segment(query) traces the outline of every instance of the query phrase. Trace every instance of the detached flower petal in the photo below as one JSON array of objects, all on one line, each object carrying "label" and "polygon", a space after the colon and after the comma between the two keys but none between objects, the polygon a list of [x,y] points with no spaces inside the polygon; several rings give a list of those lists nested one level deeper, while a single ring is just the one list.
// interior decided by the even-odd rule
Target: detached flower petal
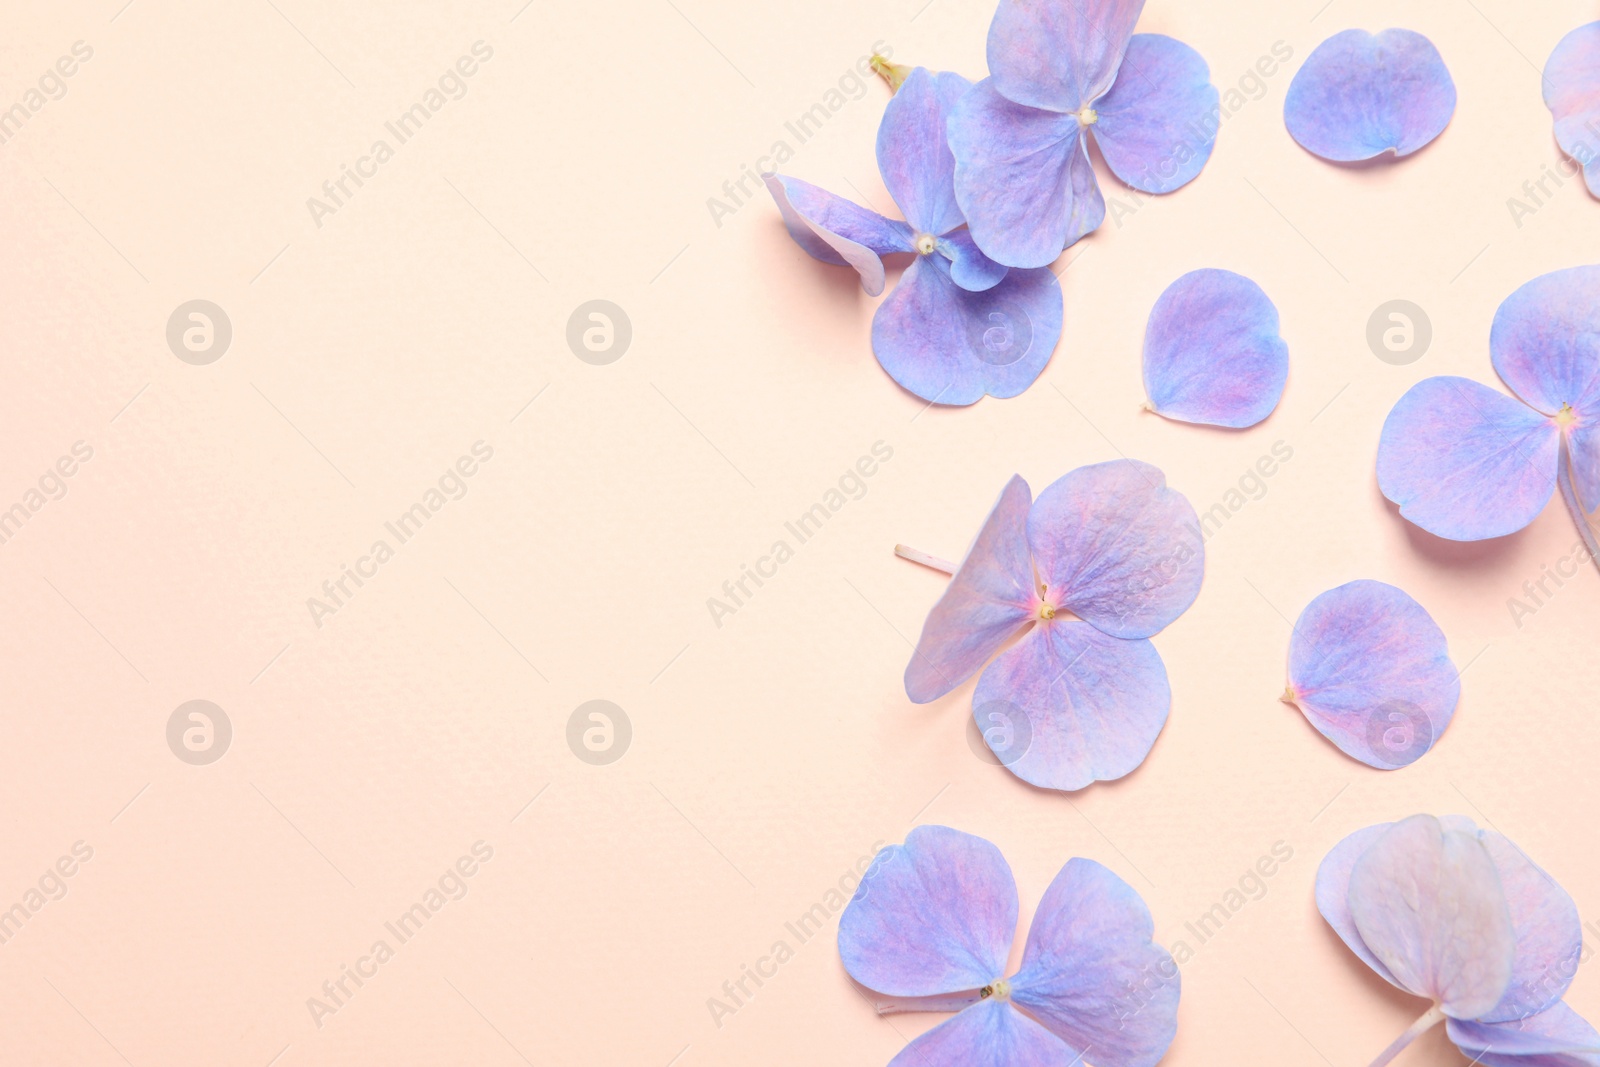
[{"label": "detached flower petal", "polygon": [[1279,404],[1288,375],[1288,347],[1279,334],[1279,315],[1272,301],[1253,280],[1226,270],[1201,269],[1180,277],[1158,298],[1147,325],[1143,353],[1144,382],[1154,410],[1165,417],[1182,421],[1235,428],[1252,426],[1266,418]]},{"label": "detached flower petal", "polygon": [[1593,196],[1600,197],[1600,22],[1593,22],[1571,31],[1557,45],[1547,62],[1542,81],[1545,103],[1553,115],[1555,137],[1561,149],[1582,167],[1588,189]]},{"label": "detached flower petal", "polygon": [[1337,162],[1362,161],[1391,151],[1397,157],[1409,156],[1438,137],[1449,123],[1456,105],[1456,88],[1437,50],[1426,37],[1406,29],[1389,29],[1375,35],[1360,29],[1349,29],[1330,38],[1315,48],[1292,80],[1285,101],[1285,122],[1292,137],[1312,154]]}]

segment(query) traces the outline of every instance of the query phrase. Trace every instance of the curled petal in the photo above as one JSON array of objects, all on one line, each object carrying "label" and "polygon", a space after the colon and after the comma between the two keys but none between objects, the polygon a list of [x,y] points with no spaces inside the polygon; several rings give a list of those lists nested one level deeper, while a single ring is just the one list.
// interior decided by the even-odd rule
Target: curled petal
[{"label": "curled petal", "polygon": [[762,176],[776,202],[789,234],[806,252],[825,263],[852,266],[860,274],[863,290],[875,297],[884,290],[885,276],[881,254],[913,251],[911,230],[904,223],[888,219],[800,179],[769,173]]},{"label": "curled petal", "polygon": [[1441,56],[1428,38],[1407,29],[1389,29],[1375,35],[1357,28],[1334,35],[1314,49],[1292,81],[1285,100],[1285,122],[1292,137],[1307,150],[1325,159],[1340,162],[1367,160],[1389,151],[1404,158],[1437,138],[1450,122],[1456,103],[1456,89]]},{"label": "curled petal", "polygon": [[1459,674],[1450,659],[1445,636],[1425,609],[1401,589],[1381,582],[1360,579],[1325,592],[1312,601],[1296,622],[1290,644],[1289,679],[1295,702],[1316,729],[1352,758],[1382,770],[1411,764],[1429,750],[1451,722],[1460,694]]},{"label": "curled petal", "polygon": [[928,997],[967,991],[976,991],[1002,974],[1017,925],[1018,899],[1010,869],[996,847],[984,839],[942,826],[920,826],[910,832],[904,845],[889,845],[878,852],[841,916],[838,937],[840,956],[849,975],[864,986],[887,997]]},{"label": "curled petal", "polygon": [[1184,43],[1159,34],[1133,35],[1112,91],[1094,105],[1098,120],[1091,129],[1109,168],[1126,184],[1148,193],[1168,193],[1194,180],[1211,156],[1220,123],[1219,93],[1209,82],[1209,68],[1199,53]]},{"label": "curled petal", "polygon": [[1319,866],[1315,883],[1315,898],[1319,912],[1350,949],[1377,974],[1398,988],[1404,988],[1366,945],[1362,939],[1350,910],[1349,899],[1350,880],[1353,869],[1364,853],[1395,824],[1383,823],[1361,829],[1347,836],[1328,852]]},{"label": "curled petal", "polygon": [[1521,286],[1498,307],[1491,331],[1491,354],[1495,369],[1507,386],[1526,403],[1546,415],[1554,416],[1565,406],[1575,410],[1581,421],[1600,418],[1600,266],[1581,266],[1545,274]]},{"label": "curled petal", "polygon": [[[1015,775],[1038,787],[1061,790],[1080,790],[1095,781],[1119,779],[1137,768],[1147,756],[1168,716],[1172,696],[1163,663],[1150,641],[1113,638],[1079,621],[1042,623],[985,669],[973,696],[974,714],[990,748]],[[991,725],[1006,727],[998,744]]]},{"label": "curled petal", "polygon": [[988,67],[999,91],[1019,104],[1062,112],[1075,112],[1097,100],[1112,86],[1145,0],[1000,0],[987,39]]},{"label": "curled petal", "polygon": [[1066,864],[1044,895],[1030,929],[1021,969],[1012,982],[1012,998],[1073,1048],[1079,1049],[1099,1067],[1151,1067],[1163,1056],[1175,1036],[1180,987],[1179,969],[1167,951],[1152,943],[1153,927],[1149,910],[1135,889],[1096,861],[1075,857]]},{"label": "curled petal", "polygon": [[1478,836],[1494,862],[1510,911],[1515,941],[1511,981],[1499,1003],[1480,1018],[1485,1022],[1514,1022],[1542,1012],[1561,999],[1576,973],[1583,947],[1582,931],[1576,905],[1563,888],[1511,841],[1493,830],[1478,830]]},{"label": "curled petal", "polygon": [[1453,540],[1470,541],[1507,535],[1525,527],[1543,510],[1554,490],[1560,446],[1560,433],[1550,420],[1515,400],[1469,379],[1442,375],[1419,382],[1400,399],[1387,417],[1380,438],[1377,461],[1378,482],[1384,496],[1399,506],[1402,516],[1430,533]]},{"label": "curled petal", "polygon": [[972,404],[987,394],[1003,398],[1019,395],[1038,377],[1051,357],[1061,331],[1062,299],[1059,283],[1048,269],[1010,271],[1001,282],[982,292],[971,292],[953,282],[950,264],[939,255],[919,256],[875,314],[872,329],[873,350],[885,371],[904,388],[931,403],[956,406]]},{"label": "curled petal", "polygon": [[906,691],[912,701],[923,704],[946,694],[979,669],[1013,635],[1032,618],[1034,598],[1032,566],[1024,527],[1032,496],[1026,481],[1013,475],[985,521],[967,555],[928,616],[905,676]]},{"label": "curled petal", "polygon": [[950,261],[950,271],[952,280],[961,287],[972,292],[981,292],[992,288],[1005,278],[1009,268],[992,260],[980,250],[967,230],[961,229],[946,234],[938,238],[937,251]]},{"label": "curled petal", "polygon": [[1473,1019],[1496,1006],[1509,984],[1515,943],[1511,918],[1500,880],[1488,851],[1473,833],[1444,828],[1434,816],[1416,815],[1395,824],[1364,852],[1350,874],[1349,908],[1362,941],[1385,966],[1403,990],[1435,1000],[1447,1017]]},{"label": "curled petal", "polygon": [[1448,1035],[1465,1056],[1488,1067],[1600,1067],[1600,1033],[1562,1001],[1542,1012],[1523,1019],[1494,1023],[1448,1019],[1446,1025]]},{"label": "curled petal", "polygon": [[1185,274],[1162,294],[1152,311],[1146,330],[1143,357],[1144,383],[1154,409],[1165,417],[1188,422],[1239,428],[1257,424],[1273,411],[1282,396],[1288,373],[1288,347],[1279,335],[1279,315],[1271,300],[1254,281],[1226,270],[1204,269]]},{"label": "curled petal", "polygon": [[954,198],[954,161],[946,140],[946,122],[956,102],[972,84],[956,73],[934,73],[919,67],[914,70],[887,103],[877,137],[877,162],[886,187],[912,229],[937,236],[961,225],[964,220]]},{"label": "curled petal", "polygon": [[953,112],[947,133],[956,162],[955,192],[974,240],[992,259],[1012,267],[1047,267],[1066,247],[1102,224],[1105,208],[1077,118],[1012,102],[997,91],[991,78],[983,80],[964,96]]},{"label": "curled petal", "polygon": [[1595,197],[1600,197],[1600,22],[1592,22],[1570,32],[1558,43],[1547,62],[1543,77],[1544,99],[1553,116],[1555,136],[1561,149],[1582,167],[1588,189]]},{"label": "curled petal", "polygon": [[1002,999],[990,998],[965,1008],[956,1015],[914,1039],[891,1061],[889,1067],[971,1067],[975,1065],[1014,1067],[1074,1067],[1082,1058],[1047,1029]]},{"label": "curled petal", "polygon": [[1195,511],[1182,494],[1166,486],[1164,473],[1147,463],[1124,459],[1079,468],[1056,481],[1040,494],[1028,518],[1028,538],[1048,602],[1064,607],[1110,636],[1134,639],[1152,636],[1178,618],[1195,600],[1203,578],[1204,548]]}]

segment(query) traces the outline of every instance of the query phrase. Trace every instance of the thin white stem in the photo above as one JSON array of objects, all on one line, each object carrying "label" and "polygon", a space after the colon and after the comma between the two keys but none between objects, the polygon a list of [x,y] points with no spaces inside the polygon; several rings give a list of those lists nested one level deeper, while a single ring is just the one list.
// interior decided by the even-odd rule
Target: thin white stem
[{"label": "thin white stem", "polygon": [[920,551],[898,543],[894,550],[897,556],[949,575],[954,575],[957,569],[957,565],[938,557]]},{"label": "thin white stem", "polygon": [[1370,1067],[1384,1067],[1419,1036],[1445,1019],[1440,1005],[1434,1005],[1420,1017],[1373,1061]]}]

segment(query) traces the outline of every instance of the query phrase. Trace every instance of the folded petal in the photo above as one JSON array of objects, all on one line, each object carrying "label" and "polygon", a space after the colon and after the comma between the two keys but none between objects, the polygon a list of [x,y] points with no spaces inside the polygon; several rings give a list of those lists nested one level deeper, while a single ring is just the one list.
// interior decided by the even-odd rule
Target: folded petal
[{"label": "folded petal", "polygon": [[890,1067],[1066,1067],[1081,1063],[1081,1057],[1048,1030],[1010,1005],[1005,999],[991,997],[964,1009],[956,1015],[914,1039],[890,1062]]},{"label": "folded petal", "polygon": [[1524,1019],[1497,1023],[1448,1019],[1446,1025],[1448,1036],[1466,1056],[1486,1067],[1600,1067],[1600,1033],[1562,1001],[1544,1011]]},{"label": "folded petal", "polygon": [[1288,348],[1279,334],[1279,315],[1273,303],[1254,281],[1224,269],[1201,269],[1185,275],[1172,284],[1157,301],[1147,325],[1143,355],[1144,384],[1154,409],[1165,417],[1188,422],[1239,428],[1254,425],[1268,416],[1280,401],[1288,373]]},{"label": "folded petal", "polygon": [[[973,706],[980,730],[997,756],[1015,775],[1038,787],[1068,791],[1082,789],[1095,781],[1121,778],[1142,764],[1167,720],[1172,697],[1164,665],[1150,641],[1113,638],[1078,620],[1043,623],[998,657],[984,672],[974,692]],[[998,715],[1010,729],[998,745],[992,727]]]},{"label": "folded petal", "polygon": [[1521,286],[1499,306],[1491,331],[1491,354],[1495,369],[1507,386],[1526,403],[1546,415],[1555,416],[1564,406],[1573,408],[1581,421],[1600,419],[1600,266],[1581,266],[1545,274]]},{"label": "folded petal", "polygon": [[1195,511],[1182,494],[1166,486],[1163,472],[1147,463],[1125,459],[1082,467],[1062,477],[1041,493],[1028,517],[1028,537],[1047,602],[1067,609],[1109,635],[1124,638],[1147,638],[1170,624],[1192,604],[1198,594],[1204,571],[1204,548]]},{"label": "folded petal", "polygon": [[1395,769],[1418,760],[1448,727],[1460,697],[1459,673],[1450,659],[1445,635],[1422,606],[1397,587],[1373,580],[1357,580],[1325,592],[1311,602],[1294,625],[1289,654],[1289,682],[1296,704],[1316,729],[1352,758],[1380,769]]},{"label": "folded petal", "polygon": [[1525,527],[1543,510],[1555,488],[1560,441],[1558,429],[1547,418],[1515,400],[1465,377],[1441,376],[1420,381],[1399,400],[1385,421],[1378,448],[1377,475],[1382,494],[1399,506],[1402,516],[1430,533],[1453,540],[1470,541],[1507,535]]},{"label": "folded petal", "polygon": [[1349,907],[1349,891],[1351,874],[1355,866],[1367,849],[1384,835],[1394,824],[1382,823],[1359,830],[1347,836],[1329,851],[1318,868],[1315,885],[1315,897],[1319,912],[1350,949],[1377,974],[1398,988],[1403,988],[1362,940]]},{"label": "folded petal", "polygon": [[956,406],[972,404],[987,394],[1003,398],[1019,395],[1038,377],[1053,354],[1061,330],[1062,298],[1059,284],[1049,269],[1009,271],[1001,282],[982,292],[972,292],[954,283],[949,262],[939,255],[919,256],[875,314],[872,329],[873,348],[882,368],[904,388],[929,402]]},{"label": "folded petal", "polygon": [[1472,1019],[1496,1006],[1510,982],[1514,940],[1511,917],[1495,866],[1486,848],[1473,833],[1445,828],[1431,815],[1415,815],[1394,825],[1366,850],[1355,865],[1350,878],[1349,905],[1359,936],[1404,990],[1436,1000],[1447,1017]]},{"label": "folded petal", "polygon": [[1077,118],[1016,103],[999,94],[991,79],[983,80],[961,99],[952,115],[948,129],[949,141],[956,162],[955,191],[975,242],[994,260],[1012,267],[1044,267],[1056,260],[1064,248],[1102,224],[1105,208]]},{"label": "folded petal", "polygon": [[1009,268],[991,259],[981,251],[967,230],[961,229],[940,236],[937,241],[937,251],[950,261],[951,278],[961,287],[973,292],[981,292],[992,288],[1005,278]]},{"label": "folded petal", "polygon": [[1590,193],[1600,198],[1600,22],[1592,22],[1570,32],[1558,43],[1547,62],[1543,77],[1544,99],[1553,116],[1555,137],[1562,150],[1582,167]]},{"label": "folded petal", "polygon": [[889,219],[799,179],[768,173],[762,176],[778,206],[786,228],[793,239],[813,257],[831,264],[852,266],[860,274],[863,290],[875,297],[883,291],[885,278],[881,254],[913,251],[911,230],[904,223]]},{"label": "folded petal", "polygon": [[1508,1022],[1535,1016],[1561,1000],[1576,973],[1583,947],[1582,930],[1575,903],[1562,887],[1511,841],[1493,830],[1476,831],[1496,867],[1510,911],[1515,940],[1511,981],[1498,1005],[1480,1017],[1483,1022]]},{"label": "folded petal", "polygon": [[961,565],[928,616],[904,678],[908,697],[916,703],[927,703],[952,690],[981,667],[1013,635],[1033,618],[1036,596],[1025,525],[1032,494],[1023,478],[1012,476],[985,521]]},{"label": "folded petal", "polygon": [[1334,35],[1314,49],[1290,84],[1285,103],[1285,122],[1292,137],[1307,150],[1327,160],[1346,162],[1370,159],[1388,151],[1404,158],[1434,140],[1448,125],[1456,104],[1456,89],[1441,56],[1428,38],[1407,29],[1389,29],[1375,35],[1357,28]]},{"label": "folded petal", "polygon": [[997,848],[984,839],[942,826],[919,826],[908,834],[905,844],[880,849],[841,916],[838,938],[841,960],[850,976],[867,988],[890,997],[925,997],[971,990],[975,991],[1002,975],[1017,925],[1018,899],[1011,871]]},{"label": "folded petal", "polygon": [[997,87],[1006,97],[1023,105],[1074,113],[1102,96],[1112,85],[1145,0],[1000,0],[987,39],[987,63]]},{"label": "folded petal", "polygon": [[1133,35],[1116,81],[1109,93],[1095,104],[1097,119],[1091,130],[1110,169],[1126,184],[1148,193],[1168,193],[1196,178],[1211,155],[1220,123],[1218,90],[1209,83],[1209,66],[1195,49],[1172,38],[1156,34]]},{"label": "folded petal", "polygon": [[946,124],[956,102],[972,84],[958,73],[933,73],[919,66],[908,76],[886,106],[877,137],[877,161],[886,187],[912,229],[937,236],[963,224],[963,218],[955,200],[953,184],[954,162],[946,138]]},{"label": "folded petal", "polygon": [[1179,969],[1165,949],[1152,943],[1153,926],[1149,910],[1137,892],[1114,873],[1092,859],[1071,858],[1046,891],[1030,928],[1021,970],[1012,980],[1012,999],[1098,1067],[1150,1067],[1161,1059],[1175,1036],[1180,987]]}]

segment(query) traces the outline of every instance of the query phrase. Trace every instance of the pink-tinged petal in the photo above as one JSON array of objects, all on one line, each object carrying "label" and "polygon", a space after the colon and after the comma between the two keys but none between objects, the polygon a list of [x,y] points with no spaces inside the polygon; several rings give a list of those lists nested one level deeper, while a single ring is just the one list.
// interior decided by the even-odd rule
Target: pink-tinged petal
[{"label": "pink-tinged petal", "polygon": [[1600,198],[1600,22],[1593,22],[1571,31],[1557,45],[1547,62],[1543,79],[1544,100],[1553,115],[1555,137],[1562,150],[1583,168],[1587,186],[1592,195]]},{"label": "pink-tinged petal", "polygon": [[1357,28],[1334,35],[1314,49],[1292,80],[1285,101],[1285,121],[1290,134],[1303,148],[1325,159],[1341,162],[1365,161],[1390,151],[1397,157],[1408,156],[1437,138],[1449,123],[1456,105],[1455,85],[1439,53],[1427,38],[1410,30],[1389,29],[1375,35]]},{"label": "pink-tinged petal", "polygon": [[1012,267],[1045,267],[1058,258],[1063,249],[1102,224],[1105,208],[1077,118],[1015,103],[1000,95],[989,78],[977,84],[957,105],[948,128],[949,142],[956,161],[955,189],[973,238],[990,258]]},{"label": "pink-tinged petal", "polygon": [[1382,823],[1356,831],[1342,840],[1328,852],[1319,866],[1315,882],[1315,898],[1319,912],[1350,949],[1377,974],[1398,988],[1403,988],[1362,940],[1349,907],[1349,890],[1351,873],[1363,854],[1395,824]]},{"label": "pink-tinged petal", "polygon": [[1000,0],[987,39],[988,67],[999,91],[1016,103],[1062,112],[1075,112],[1099,99],[1112,85],[1146,0]]},{"label": "pink-tinged petal", "polygon": [[838,938],[841,960],[852,979],[886,997],[928,997],[970,991],[976,1001],[977,990],[1002,975],[1017,928],[1018,899],[1011,871],[997,848],[984,839],[942,826],[919,826],[908,834],[905,844],[880,849],[841,916]]},{"label": "pink-tinged petal", "polygon": [[1459,675],[1449,656],[1445,635],[1426,610],[1404,591],[1376,580],[1356,580],[1323,593],[1310,603],[1294,626],[1289,652],[1289,682],[1296,704],[1316,729],[1348,755],[1368,765],[1385,770],[1409,765],[1428,751],[1450,723],[1461,693]]},{"label": "pink-tinged petal", "polygon": [[1212,153],[1220,123],[1218,90],[1209,83],[1209,68],[1198,52],[1173,38],[1154,34],[1139,34],[1132,37],[1112,91],[1094,105],[1098,120],[1091,129],[1109,168],[1126,184],[1148,193],[1167,193],[1182,187],[1199,174]]},{"label": "pink-tinged petal", "polygon": [[933,73],[919,66],[908,76],[886,106],[877,137],[877,161],[886,187],[912,229],[937,236],[962,225],[963,217],[953,194],[954,161],[946,140],[946,123],[957,101],[972,87],[970,81],[955,73]]},{"label": "pink-tinged petal", "polygon": [[1226,270],[1202,269],[1185,274],[1165,290],[1154,306],[1147,325],[1143,353],[1144,386],[1155,410],[1164,417],[1187,422],[1242,429],[1259,423],[1274,410],[1282,396],[1288,373],[1288,347],[1279,334],[1279,315],[1272,301],[1253,280]]},{"label": "pink-tinged petal", "polygon": [[1494,368],[1509,388],[1526,403],[1546,415],[1555,415],[1568,405],[1581,415],[1600,419],[1600,266],[1581,266],[1545,274],[1523,285],[1500,305],[1492,325],[1490,345]]},{"label": "pink-tinged petal", "polygon": [[881,254],[914,251],[911,231],[904,223],[886,218],[800,179],[769,173],[762,177],[777,204],[789,234],[807,253],[824,262],[852,267],[860,274],[863,290],[875,297],[884,290],[885,276]]},{"label": "pink-tinged petal", "polygon": [[952,280],[961,287],[972,292],[982,292],[992,288],[1003,280],[1010,268],[996,262],[982,252],[967,230],[961,229],[939,236],[936,245],[938,252],[950,261],[950,272]]},{"label": "pink-tinged petal", "polygon": [[914,1039],[890,1062],[890,1067],[1073,1067],[1081,1062],[1081,1056],[1042,1026],[1011,1006],[1006,1000],[992,997],[966,1008],[953,1017]]},{"label": "pink-tinged petal", "polygon": [[1568,464],[1570,485],[1576,490],[1577,497],[1574,520],[1588,523],[1584,538],[1594,551],[1596,534],[1600,532],[1600,518],[1596,517],[1600,504],[1600,415],[1586,417],[1581,416],[1578,422],[1569,428],[1566,440],[1567,454],[1562,461]]},{"label": "pink-tinged petal", "polygon": [[1575,975],[1583,949],[1582,929],[1575,903],[1563,888],[1511,841],[1493,830],[1479,830],[1478,835],[1495,864],[1510,911],[1515,937],[1512,978],[1500,1002],[1480,1018],[1486,1022],[1508,1022],[1539,1014],[1562,998]]},{"label": "pink-tinged petal", "polygon": [[990,512],[966,556],[928,616],[905,675],[906,694],[915,703],[927,703],[951,691],[980,668],[1013,635],[1033,617],[1034,592],[1032,566],[1024,527],[1031,503],[1031,492],[1025,480],[1013,475]]},{"label": "pink-tinged petal", "polygon": [[1175,1036],[1180,987],[1179,969],[1167,951],[1152,942],[1153,926],[1149,910],[1137,892],[1113,872],[1091,859],[1070,859],[1044,894],[1030,929],[1021,969],[1012,981],[1012,999],[1097,1067],[1151,1067],[1161,1059]]},{"label": "pink-tinged petal", "polygon": [[1064,476],[1041,493],[1028,517],[1028,536],[1040,580],[1046,584],[1046,601],[1068,610],[1111,636],[1134,639],[1152,636],[1174,621],[1195,601],[1204,575],[1204,548],[1195,511],[1182,494],[1166,486],[1164,473],[1147,463],[1124,459],[1082,467]]},{"label": "pink-tinged petal", "polygon": [[1399,506],[1402,516],[1428,532],[1451,540],[1472,541],[1502,536],[1524,528],[1541,512],[1554,492],[1560,444],[1560,432],[1547,418],[1515,400],[1469,379],[1442,375],[1417,383],[1398,401],[1385,421],[1378,448],[1377,475],[1382,494]]},{"label": "pink-tinged petal", "polygon": [[953,406],[973,404],[987,394],[1002,398],[1016,396],[1034,382],[1049,361],[1060,335],[1063,302],[1059,284],[1049,269],[1009,271],[1001,282],[982,292],[972,292],[954,283],[949,262],[936,254],[919,257],[873,316],[872,348],[881,366],[900,385],[927,402]]},{"label": "pink-tinged petal", "polygon": [[1509,909],[1490,853],[1473,833],[1445,829],[1433,815],[1415,815],[1394,825],[1367,849],[1355,865],[1350,878],[1349,907],[1361,939],[1404,990],[1437,1001],[1447,1017],[1474,1018],[1496,1006],[1510,982],[1515,940]]},{"label": "pink-tinged petal", "polygon": [[1069,791],[1081,789],[1098,780],[1115,780],[1135,770],[1148,755],[1168,716],[1172,697],[1164,665],[1151,642],[1111,637],[1080,621],[1055,621],[1039,625],[1014,646],[1001,654],[984,672],[974,692],[973,709],[980,730],[1000,761],[1019,777],[1037,787]]},{"label": "pink-tinged petal", "polygon": [[1543,1012],[1518,1020],[1494,1023],[1448,1019],[1446,1025],[1448,1036],[1473,1063],[1493,1067],[1600,1067],[1600,1033],[1566,1004],[1559,1001]]}]

